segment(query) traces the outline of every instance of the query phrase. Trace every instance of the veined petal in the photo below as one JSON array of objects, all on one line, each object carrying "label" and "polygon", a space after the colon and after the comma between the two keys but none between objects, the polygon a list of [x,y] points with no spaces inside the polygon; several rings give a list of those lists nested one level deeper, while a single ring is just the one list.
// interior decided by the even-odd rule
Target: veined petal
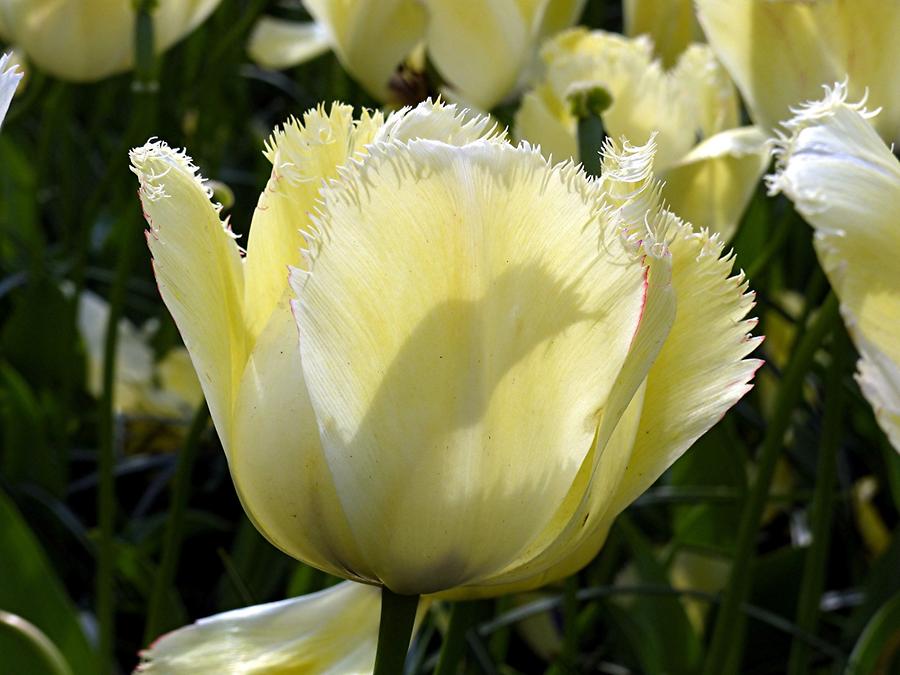
[{"label": "veined petal", "polygon": [[224,447],[228,451],[233,400],[247,357],[247,339],[242,309],[243,279],[239,250],[233,236],[222,221],[189,157],[159,141],[151,141],[142,147],[133,149],[130,154],[132,170],[140,180],[139,194],[149,227],[147,238],[161,295],[176,323],[196,369],[214,421]]},{"label": "veined petal", "polygon": [[302,23],[264,16],[256,24],[250,36],[247,47],[250,57],[260,66],[271,69],[283,69],[304,63],[320,55],[331,48],[331,39],[327,27],[315,22]]},{"label": "veined petal", "polygon": [[486,576],[505,566],[546,525],[569,488],[593,442],[598,420],[633,339],[644,302],[644,269],[633,246],[616,232],[615,221],[601,211],[598,187],[570,165],[549,166],[535,150],[484,141],[456,147],[430,140],[370,147],[370,156],[322,192],[321,240],[309,275],[297,274],[295,312],[300,330],[303,368],[332,476],[357,542],[381,581],[398,593],[433,592]]},{"label": "veined petal", "polygon": [[13,96],[19,83],[24,74],[19,70],[15,64],[10,64],[10,54],[3,54],[0,58],[0,124],[1,126],[10,105]]},{"label": "veined petal", "polygon": [[377,581],[359,552],[351,533],[323,452],[318,425],[304,380],[297,330],[289,304],[289,293],[286,288],[282,300],[274,310],[268,324],[256,342],[245,369],[236,401],[229,468],[245,512],[260,532],[274,545],[289,555],[338,576],[360,580]]},{"label": "veined petal", "polygon": [[762,175],[769,163],[770,149],[765,132],[756,127],[742,127],[721,132],[707,139],[662,174],[666,184],[663,193],[673,212],[686,221],[701,223],[726,241],[732,237]]},{"label": "veined petal", "polygon": [[666,68],[674,65],[679,55],[693,42],[700,42],[704,37],[695,16],[692,0],[626,0],[623,4],[625,31],[627,36],[649,35],[653,40],[656,52],[661,58]]},{"label": "veined petal", "polygon": [[211,616],[162,636],[141,654],[142,662],[134,672],[173,675],[218,675],[225,672],[234,675],[268,674],[317,675],[371,675],[374,665],[380,618],[380,588],[349,582],[345,582],[319,592],[277,602],[248,607]]},{"label": "veined petal", "polygon": [[804,100],[817,97],[820,86],[849,76],[852,97],[859,98],[868,90],[872,106],[885,106],[886,114],[875,123],[883,138],[895,141],[900,133],[900,71],[894,66],[900,59],[900,46],[896,38],[900,30],[900,4],[881,0],[844,0],[800,2],[793,0],[697,0],[698,17],[709,40],[740,89],[756,123],[767,130],[775,130],[780,121],[790,116],[790,108]]},{"label": "veined petal", "polygon": [[382,114],[363,112],[359,120],[353,121],[351,106],[334,103],[328,113],[321,107],[305,112],[302,123],[293,117],[281,128],[274,131],[266,147],[266,156],[273,165],[272,173],[265,190],[261,195],[253,219],[248,241],[244,272],[246,277],[245,300],[247,323],[253,339],[264,329],[272,312],[288,285],[288,266],[303,266],[301,251],[309,245],[304,235],[315,236],[315,229],[308,215],[314,208],[320,188],[328,180],[338,176],[338,169],[352,157],[364,151],[383,121]]},{"label": "veined petal", "polygon": [[872,403],[881,424],[899,450],[896,420],[900,412],[897,395],[898,383],[892,380],[900,367],[900,274],[897,263],[900,258],[900,164],[869,122],[873,115],[857,104],[846,103],[847,86],[838,84],[827,89],[824,100],[803,106],[785,126],[790,135],[781,139],[777,147],[778,172],[768,180],[771,193],[784,192],[815,230],[815,245],[822,265],[840,301],[843,318],[863,358],[860,378],[863,391]]}]

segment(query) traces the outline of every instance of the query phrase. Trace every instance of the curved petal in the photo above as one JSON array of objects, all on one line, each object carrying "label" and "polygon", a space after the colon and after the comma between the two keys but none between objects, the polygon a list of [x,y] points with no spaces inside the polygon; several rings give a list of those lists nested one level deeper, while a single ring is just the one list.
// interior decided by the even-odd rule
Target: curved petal
[{"label": "curved petal", "polygon": [[164,635],[141,653],[142,662],[134,672],[173,675],[217,675],[223,673],[238,675],[264,674],[321,675],[371,675],[374,665],[380,618],[380,588],[349,582],[345,582],[317,593],[231,611],[208,617]]},{"label": "curved petal", "polygon": [[763,173],[770,162],[770,150],[766,134],[756,127],[742,127],[721,132],[707,139],[662,174],[665,181],[664,195],[674,213],[687,221],[702,224],[727,241],[732,237]]},{"label": "curved petal", "polygon": [[521,104],[515,115],[514,126],[514,136],[518,141],[527,140],[540,145],[542,153],[547,157],[558,159],[578,159],[577,130],[577,122],[563,103],[557,98],[548,84],[542,83],[523,96]]},{"label": "curved petal", "polygon": [[568,164],[550,168],[535,150],[482,141],[459,148],[429,141],[372,147],[370,157],[322,193],[321,236],[309,275],[296,275],[297,313],[304,370],[329,465],[357,542],[381,579],[389,588],[406,594],[447,589],[502,568],[543,528],[568,490],[593,442],[598,418],[631,344],[644,300],[644,272],[637,252],[615,232],[612,219],[600,212],[599,188]]},{"label": "curved petal", "polygon": [[326,26],[313,22],[302,23],[264,16],[256,24],[249,38],[247,49],[252,60],[262,67],[270,69],[281,69],[299,65],[320,55],[331,48],[331,39]]},{"label": "curved petal", "polygon": [[900,133],[900,74],[894,65],[900,60],[900,47],[896,38],[900,28],[900,4],[881,0],[835,0],[831,2],[797,2],[793,0],[697,0],[699,19],[709,40],[740,89],[756,123],[767,130],[774,130],[780,121],[790,116],[790,107],[818,95],[820,86],[849,77],[854,98],[868,90],[872,106],[885,106],[886,114],[875,123],[884,138],[895,141]]},{"label": "curved petal", "polygon": [[273,165],[272,173],[265,190],[261,195],[254,215],[248,240],[245,267],[245,302],[248,327],[254,340],[265,327],[274,308],[287,288],[288,266],[302,266],[301,250],[307,246],[302,232],[311,233],[314,229],[308,215],[314,208],[320,189],[325,182],[337,176],[339,168],[364,149],[382,123],[382,113],[369,114],[365,110],[358,121],[353,120],[351,106],[334,103],[327,114],[322,106],[304,113],[302,124],[293,117],[280,129],[276,128],[266,146],[266,156]]},{"label": "curved petal", "polygon": [[176,323],[196,369],[216,427],[227,453],[229,447],[232,405],[247,355],[247,339],[242,311],[243,277],[239,251],[232,234],[221,220],[190,158],[159,141],[152,141],[130,152],[132,171],[139,177],[141,201],[149,227],[147,238],[161,295]]},{"label": "curved petal", "polygon": [[655,50],[666,67],[674,65],[681,53],[693,42],[697,42],[703,39],[703,35],[694,13],[693,0],[624,0],[623,7],[625,31],[627,36],[649,35],[654,42]]},{"label": "curved petal", "polygon": [[897,262],[900,257],[900,163],[878,136],[863,105],[846,103],[847,87],[838,83],[821,101],[806,105],[784,126],[791,135],[781,140],[777,151],[779,171],[768,180],[771,192],[783,192],[794,201],[796,208],[815,229],[815,245],[821,263],[839,299],[844,320],[863,359],[860,369],[862,386],[887,434],[898,449],[897,417],[900,413],[899,383],[894,378],[900,368],[900,273]]},{"label": "curved petal", "polygon": [[19,83],[24,74],[17,68],[16,64],[10,64],[10,54],[3,54],[0,58],[0,124],[1,126],[10,105],[13,96]]}]

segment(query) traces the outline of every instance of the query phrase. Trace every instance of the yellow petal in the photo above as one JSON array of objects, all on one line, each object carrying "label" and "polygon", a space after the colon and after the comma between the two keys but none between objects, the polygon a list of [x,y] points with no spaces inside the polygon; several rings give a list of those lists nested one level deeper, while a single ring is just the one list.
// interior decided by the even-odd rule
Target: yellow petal
[{"label": "yellow petal", "polygon": [[[94,81],[131,68],[133,63],[135,15],[132,2],[101,0],[34,0],[30,1],[0,3],[0,23],[4,24],[10,40],[22,48],[37,66],[59,78],[76,81]],[[160,0],[154,12],[154,41],[157,54],[164,51],[189,33],[207,18],[218,5],[221,0]]]},{"label": "yellow petal", "polygon": [[840,84],[826,91],[824,100],[804,106],[785,126],[790,135],[781,140],[777,151],[779,171],[768,180],[771,192],[784,192],[816,231],[815,244],[821,263],[841,303],[842,314],[861,357],[859,382],[892,444],[900,450],[900,276],[897,261],[900,257],[900,163],[875,131],[862,104],[847,104],[847,86]]},{"label": "yellow petal", "polygon": [[245,268],[245,302],[248,327],[254,340],[265,327],[273,310],[287,287],[288,265],[301,266],[301,251],[306,245],[302,232],[310,232],[314,229],[307,215],[314,209],[320,188],[324,182],[337,176],[339,168],[355,155],[363,151],[382,122],[382,115],[364,112],[358,121],[352,119],[352,107],[335,103],[327,114],[323,107],[305,112],[302,124],[293,117],[280,129],[274,131],[267,145],[266,156],[273,165],[271,176],[256,208],[248,240]]},{"label": "yellow petal", "polygon": [[235,675],[267,674],[278,675],[371,675],[374,665],[380,618],[380,588],[350,582],[345,582],[317,593],[231,611],[205,618],[163,636],[141,653],[142,662],[134,672],[173,675],[219,675],[226,672]]},{"label": "yellow petal", "polygon": [[900,47],[896,38],[900,30],[900,4],[881,0],[843,0],[800,2],[793,0],[698,0],[697,7],[700,21],[708,38],[740,89],[756,123],[768,130],[774,130],[780,121],[789,117],[791,107],[819,95],[820,86],[849,77],[852,97],[858,98],[868,89],[871,106],[883,106],[886,114],[876,121],[876,127],[886,140],[900,139],[900,71],[895,67],[900,58]]},{"label": "yellow petal", "polygon": [[541,83],[523,96],[521,104],[515,116],[514,127],[514,135],[517,140],[526,140],[539,144],[544,155],[559,160],[570,159],[578,159],[577,128],[577,121],[572,115],[565,103],[556,96],[548,83]]},{"label": "yellow petal", "polygon": [[656,53],[661,57],[663,64],[667,67],[673,66],[679,55],[687,48],[690,43],[702,40],[703,36],[695,17],[692,0],[625,0],[623,4],[625,32],[628,36],[649,35],[654,43]]},{"label": "yellow petal", "polygon": [[673,69],[669,72],[669,76],[674,82],[674,89],[682,94],[680,103],[688,108],[691,123],[699,137],[704,138],[709,137],[719,132],[736,127],[740,119],[739,101],[737,92],[727,72],[707,45],[695,44],[690,46],[682,53]]},{"label": "yellow petal", "polygon": [[484,141],[457,147],[431,141],[413,141],[405,145],[372,146],[370,158],[323,192],[320,232],[310,275],[297,274],[295,311],[300,329],[304,373],[319,424],[326,459],[357,542],[381,581],[398,592],[427,592],[449,588],[492,573],[507,564],[549,521],[593,443],[597,421],[631,344],[644,300],[644,274],[637,252],[616,232],[608,216],[599,212],[599,187],[567,165],[552,168],[533,150]]},{"label": "yellow petal", "polygon": [[769,163],[769,147],[765,133],[755,127],[743,127],[719,133],[707,139],[664,172],[662,176],[666,183],[664,195],[674,213],[690,222],[700,223],[727,241],[732,237],[763,173]]},{"label": "yellow petal", "polygon": [[272,17],[264,16],[256,24],[250,36],[247,49],[250,56],[259,66],[271,69],[283,69],[304,63],[322,54],[331,47],[331,40],[326,27],[314,22],[303,23],[284,20]]},{"label": "yellow petal", "polygon": [[221,221],[190,158],[157,140],[130,152],[132,170],[140,180],[139,193],[149,228],[147,238],[161,295],[176,323],[196,369],[216,427],[227,452],[233,400],[247,356],[246,334],[242,312],[243,280],[239,251],[231,233]]},{"label": "yellow petal", "polygon": [[421,39],[425,29],[425,13],[418,0],[305,0],[304,4],[315,20],[328,28],[336,55],[347,70],[371,95],[383,101],[390,97],[389,82],[397,67],[410,53]]}]

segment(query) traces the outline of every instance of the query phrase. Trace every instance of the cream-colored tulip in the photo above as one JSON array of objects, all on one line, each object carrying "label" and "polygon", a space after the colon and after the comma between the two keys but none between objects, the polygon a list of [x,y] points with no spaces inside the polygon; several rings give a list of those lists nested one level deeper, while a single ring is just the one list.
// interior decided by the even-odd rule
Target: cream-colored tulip
[{"label": "cream-colored tulip", "polygon": [[738,94],[707,45],[691,45],[679,58],[675,67],[667,71],[653,55],[653,45],[648,37],[628,38],[616,34],[579,28],[561,34],[543,47],[544,77],[524,98],[515,120],[515,136],[541,145],[544,152],[556,158],[578,158],[578,120],[570,109],[569,98],[576,90],[600,86],[610,94],[613,103],[601,115],[606,133],[613,138],[625,137],[634,143],[645,143],[654,133],[658,149],[653,170],[666,182],[664,197],[679,216],[708,227],[728,239],[733,233],[768,162],[766,135],[754,127],[738,127]]},{"label": "cream-colored tulip", "polygon": [[864,108],[862,103],[847,103],[848,85],[839,83],[827,89],[824,99],[803,105],[784,126],[788,134],[780,139],[777,149],[778,171],[768,179],[771,194],[784,192],[815,231],[815,245],[820,261],[838,298],[844,321],[861,356],[857,379],[866,398],[873,406],[877,419],[895,448],[900,450],[900,258],[900,163],[875,130],[878,117]]},{"label": "cream-colored tulip", "polygon": [[[0,22],[8,39],[23,50],[36,66],[61,79],[82,82],[94,81],[129,69],[133,66],[135,22],[134,2],[130,0],[0,0]],[[221,0],[160,0],[153,11],[155,48],[158,53],[164,51],[188,34],[210,15]]]},{"label": "cream-colored tulip", "polygon": [[0,55],[0,124],[1,126],[12,100],[14,94],[23,76],[21,71],[17,68],[16,64],[11,62],[11,58],[10,54]]},{"label": "cream-colored tulip", "polygon": [[469,119],[451,107],[428,102],[382,119],[378,113],[353,122],[347,106],[311,112],[274,133],[267,155],[275,166],[252,223],[245,258],[221,220],[189,159],[158,141],[132,151],[159,288],[194,361],[242,503],[261,533],[287,554],[339,576],[385,586],[400,594],[452,593],[469,597],[537,585],[582,567],[600,548],[612,518],[651,483],[746,391],[757,362],[743,358],[757,345],[744,318],[752,303],[719,242],[662,210],[651,167],[655,147],[608,146],[603,178],[592,181],[572,163],[551,164],[529,145],[513,146],[483,118]]},{"label": "cream-colored tulip", "polygon": [[900,140],[900,44],[900,2],[893,0],[697,0],[698,15],[708,39],[739,88],[756,123],[769,130],[775,130],[781,120],[788,118],[797,102],[818,97],[821,86],[849,77],[851,97],[860,98],[868,91],[870,105],[883,108],[883,112],[874,122],[879,133],[888,142]]},{"label": "cream-colored tulip", "polygon": [[277,69],[297,65],[332,48],[343,66],[368,92],[379,100],[386,101],[391,98],[389,83],[397,68],[421,40],[425,29],[425,12],[419,0],[304,0],[304,4],[315,22],[301,23],[266,17],[262,18],[253,30],[248,47],[251,58],[264,67]]},{"label": "cream-colored tulip", "polygon": [[141,653],[142,662],[134,672],[164,675],[262,675],[371,675],[374,666],[380,619],[380,594],[378,588],[350,582],[345,582],[317,593],[231,611],[205,618],[163,636]]},{"label": "cream-colored tulip", "polygon": [[682,52],[692,43],[703,41],[703,34],[696,17],[693,0],[624,0],[623,6],[625,34],[630,36],[647,35],[653,40],[656,52],[666,67],[673,66]]}]

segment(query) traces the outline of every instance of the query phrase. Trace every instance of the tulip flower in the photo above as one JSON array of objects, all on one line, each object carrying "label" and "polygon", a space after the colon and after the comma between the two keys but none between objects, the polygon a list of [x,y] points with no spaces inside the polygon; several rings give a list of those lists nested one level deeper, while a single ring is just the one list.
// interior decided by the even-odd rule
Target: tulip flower
[{"label": "tulip flower", "polygon": [[0,57],[0,126],[5,117],[16,89],[22,77],[22,73],[18,69],[15,64],[10,64],[10,54],[5,54]]},{"label": "tulip flower", "polygon": [[758,361],[744,358],[757,346],[745,316],[753,302],[741,277],[729,277],[732,259],[721,257],[722,243],[663,210],[651,168],[655,146],[607,145],[603,178],[591,180],[572,162],[552,164],[530,145],[513,146],[482,117],[470,118],[451,107],[427,102],[387,117],[365,113],[355,122],[347,106],[316,110],[276,131],[266,149],[274,170],[255,213],[244,257],[187,156],[156,140],[132,151],[158,284],[197,370],[243,506],[268,541],[297,559],[339,576],[385,587],[398,594],[490,595],[538,585],[578,570],[596,554],[613,519],[746,392]]},{"label": "tulip flower", "polygon": [[[23,50],[36,66],[59,78],[79,82],[95,81],[130,69],[133,65],[135,22],[134,2],[130,0],[0,0],[0,24],[7,39]],[[183,38],[207,18],[221,0],[159,0],[153,12],[155,49],[161,53]]]},{"label": "tulip flower", "polygon": [[561,34],[542,48],[545,67],[544,78],[524,98],[515,120],[515,136],[541,145],[545,154],[558,158],[578,158],[578,119],[570,104],[574,93],[594,86],[608,92],[612,104],[600,115],[606,134],[614,138],[624,136],[637,143],[645,143],[654,132],[658,148],[654,164],[654,172],[667,183],[663,194],[674,212],[685,219],[703,224],[727,239],[731,237],[769,159],[765,134],[753,127],[738,127],[738,98],[726,74],[706,45],[693,45],[681,55],[676,66],[667,72],[653,56],[653,46],[648,37],[626,38],[615,34],[578,28]]},{"label": "tulip flower", "polygon": [[373,669],[379,626],[380,595],[375,587],[345,582],[317,593],[231,611],[205,618],[163,636],[141,653],[142,662],[134,672],[141,673],[175,675],[195,675],[227,673],[253,674],[306,673],[318,675],[370,675]]},{"label": "tulip flower", "polygon": [[864,102],[848,103],[850,88],[845,82],[826,88],[825,98],[802,106],[784,126],[787,132],[778,143],[776,151],[778,171],[767,179],[771,194],[785,193],[815,231],[815,245],[820,262],[840,302],[841,313],[860,356],[857,379],[878,420],[893,446],[900,452],[900,268],[897,264],[900,254],[900,163],[876,132],[877,116],[864,108]]},{"label": "tulip flower", "polygon": [[780,121],[790,116],[792,106],[800,101],[816,98],[822,85],[849,78],[851,97],[858,98],[868,92],[870,105],[884,110],[874,123],[879,134],[889,143],[900,139],[900,45],[896,38],[900,29],[900,2],[879,0],[816,0],[801,2],[794,0],[697,0],[698,17],[709,41],[738,86],[755,122],[769,131],[776,130]]},{"label": "tulip flower", "polygon": [[648,35],[653,41],[656,53],[666,67],[674,67],[678,57],[691,43],[703,41],[703,34],[696,17],[694,10],[693,0],[624,0],[623,6],[625,34],[629,36]]}]

